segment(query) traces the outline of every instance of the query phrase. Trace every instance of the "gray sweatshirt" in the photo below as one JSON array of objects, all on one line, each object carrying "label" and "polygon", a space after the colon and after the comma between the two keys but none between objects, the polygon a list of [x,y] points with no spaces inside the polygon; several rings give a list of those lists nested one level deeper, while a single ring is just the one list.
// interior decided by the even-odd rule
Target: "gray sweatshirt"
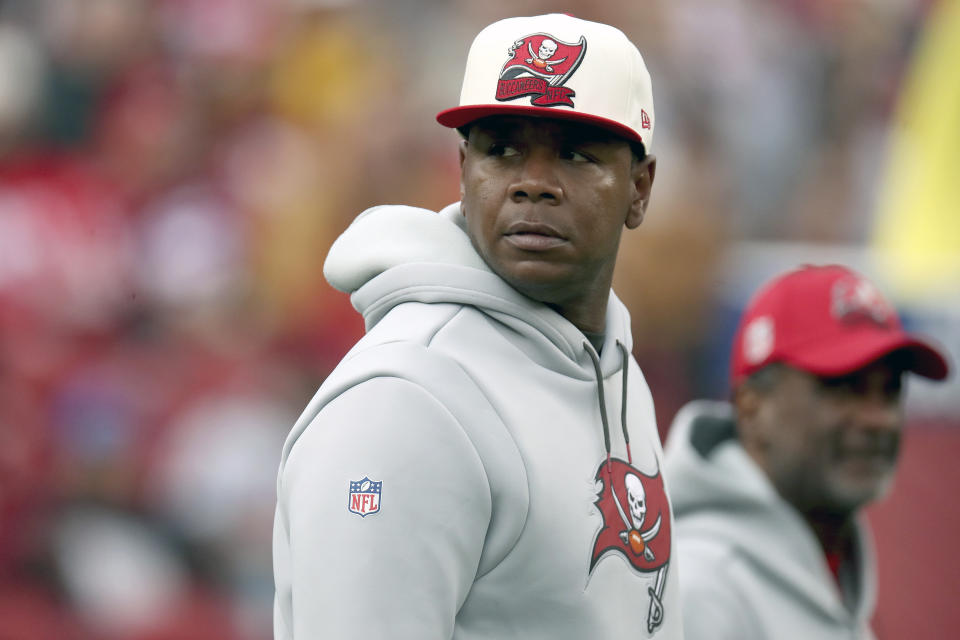
[{"label": "gray sweatshirt", "polygon": [[696,400],[680,410],[667,436],[664,473],[669,482],[676,517],[677,551],[684,622],[687,640],[845,640],[874,638],[868,624],[874,608],[876,578],[872,546],[864,522],[857,520],[854,560],[840,575],[840,587],[831,572],[819,542],[799,513],[783,499],[736,439],[730,404]]},{"label": "gray sweatshirt", "polygon": [[367,333],[326,380],[291,431],[281,455],[274,537],[276,639],[579,640],[598,638],[682,638],[676,571],[671,570],[673,533],[670,507],[660,471],[662,456],[649,389],[631,354],[630,315],[611,292],[601,355],[575,326],[551,309],[516,292],[485,265],[464,232],[458,203],[439,213],[405,207],[379,207],[363,213],[333,246],[324,269],[333,286],[352,293],[352,303],[365,318]]}]

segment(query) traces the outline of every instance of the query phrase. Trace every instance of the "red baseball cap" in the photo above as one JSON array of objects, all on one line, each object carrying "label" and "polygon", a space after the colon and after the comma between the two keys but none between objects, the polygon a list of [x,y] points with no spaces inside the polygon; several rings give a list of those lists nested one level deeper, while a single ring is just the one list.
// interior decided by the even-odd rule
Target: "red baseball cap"
[{"label": "red baseball cap", "polygon": [[779,276],[761,288],[748,303],[734,337],[731,361],[731,378],[733,386],[769,363],[780,362],[821,377],[837,377],[851,373],[891,353],[899,352],[906,356],[906,369],[930,379],[941,380],[948,375],[947,359],[929,343],[904,331],[895,310],[874,285],[860,274],[840,265],[811,266],[807,265]]}]

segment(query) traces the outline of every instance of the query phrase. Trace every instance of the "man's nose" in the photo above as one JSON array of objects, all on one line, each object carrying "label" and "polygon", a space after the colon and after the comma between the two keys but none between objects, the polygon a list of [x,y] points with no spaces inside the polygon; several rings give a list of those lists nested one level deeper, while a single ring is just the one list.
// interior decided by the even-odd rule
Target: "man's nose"
[{"label": "man's nose", "polygon": [[516,202],[527,200],[533,202],[546,201],[552,204],[559,204],[563,199],[564,193],[557,174],[559,160],[552,151],[545,149],[534,149],[526,154],[519,168],[515,181],[510,186],[510,198]]},{"label": "man's nose", "polygon": [[893,398],[879,390],[863,394],[856,403],[856,413],[857,421],[863,428],[880,431],[899,431],[902,427],[903,419],[903,409],[899,398]]}]

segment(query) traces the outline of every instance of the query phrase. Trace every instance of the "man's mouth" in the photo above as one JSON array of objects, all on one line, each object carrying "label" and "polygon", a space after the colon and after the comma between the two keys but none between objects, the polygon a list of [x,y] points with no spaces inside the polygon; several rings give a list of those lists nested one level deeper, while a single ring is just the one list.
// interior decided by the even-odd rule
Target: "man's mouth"
[{"label": "man's mouth", "polygon": [[544,251],[555,248],[567,242],[567,240],[557,229],[550,225],[537,222],[519,221],[510,225],[504,235],[505,239],[516,248],[527,251]]},{"label": "man's mouth", "polygon": [[837,460],[847,468],[858,473],[884,473],[895,466],[897,458],[897,442],[876,442],[867,444],[861,443],[855,446],[848,446],[840,448],[837,452]]}]

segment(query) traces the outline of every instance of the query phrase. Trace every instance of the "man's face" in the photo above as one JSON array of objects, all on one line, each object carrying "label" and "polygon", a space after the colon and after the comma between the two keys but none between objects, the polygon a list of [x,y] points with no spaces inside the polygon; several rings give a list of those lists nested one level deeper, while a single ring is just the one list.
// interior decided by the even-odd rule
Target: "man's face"
[{"label": "man's face", "polygon": [[757,423],[751,431],[754,435],[760,462],[781,494],[802,512],[849,513],[882,495],[891,482],[897,458],[904,418],[901,399],[902,369],[888,360],[882,360],[842,378],[824,379],[785,366],[774,388],[760,396],[755,415]]},{"label": "man's face", "polygon": [[606,302],[622,228],[635,228],[642,220],[652,185],[655,163],[652,157],[636,161],[628,143],[597,128],[558,120],[505,116],[482,119],[471,126],[468,139],[461,145],[461,198],[469,234],[477,251],[497,274],[525,295],[558,308],[565,315],[585,306]]}]

